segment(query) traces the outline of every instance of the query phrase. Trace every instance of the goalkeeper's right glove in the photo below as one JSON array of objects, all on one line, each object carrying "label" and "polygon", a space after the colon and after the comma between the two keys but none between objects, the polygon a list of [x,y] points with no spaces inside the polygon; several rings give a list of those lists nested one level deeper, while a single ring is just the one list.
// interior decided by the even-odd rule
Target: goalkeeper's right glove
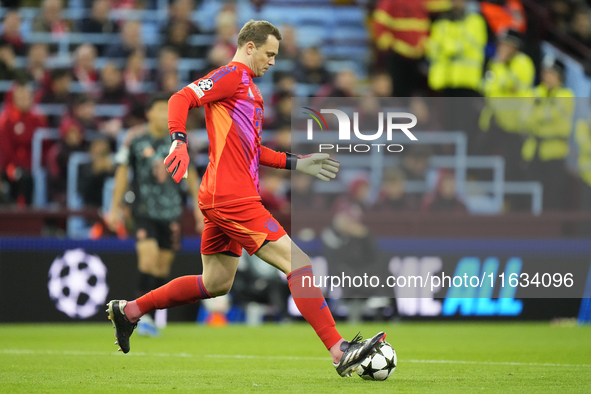
[{"label": "goalkeeper's right glove", "polygon": [[300,172],[317,177],[319,180],[328,181],[335,178],[336,174],[339,170],[340,162],[330,158],[328,153],[314,153],[304,156],[297,156],[296,166],[295,169]]},{"label": "goalkeeper's right glove", "polygon": [[182,178],[187,178],[188,172],[188,167],[190,159],[187,148],[187,137],[185,133],[176,132],[171,135],[173,140],[169,151],[169,155],[164,159],[164,163],[169,173],[171,173],[173,179],[178,183],[180,182]]}]

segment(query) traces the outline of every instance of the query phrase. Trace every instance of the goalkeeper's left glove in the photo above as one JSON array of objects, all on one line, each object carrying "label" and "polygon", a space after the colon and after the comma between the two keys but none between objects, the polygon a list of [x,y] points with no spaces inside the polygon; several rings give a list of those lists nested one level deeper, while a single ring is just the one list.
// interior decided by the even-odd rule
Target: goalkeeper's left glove
[{"label": "goalkeeper's left glove", "polygon": [[314,153],[304,156],[297,156],[297,159],[295,169],[300,172],[317,177],[319,180],[328,181],[335,178],[340,166],[339,162],[329,157],[329,154],[323,153]]},{"label": "goalkeeper's left glove", "polygon": [[176,132],[171,135],[173,140],[169,151],[169,155],[164,159],[164,163],[169,173],[171,173],[173,179],[178,183],[180,182],[182,178],[187,178],[188,174],[188,167],[190,159],[187,148],[187,137],[185,133]]}]

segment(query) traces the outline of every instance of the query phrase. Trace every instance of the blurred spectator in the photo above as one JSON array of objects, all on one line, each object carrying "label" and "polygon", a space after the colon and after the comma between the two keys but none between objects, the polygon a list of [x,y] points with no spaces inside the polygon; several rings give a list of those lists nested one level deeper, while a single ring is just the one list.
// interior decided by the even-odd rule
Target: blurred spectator
[{"label": "blurred spectator", "polygon": [[24,80],[15,81],[13,92],[13,104],[4,104],[4,108],[0,116],[0,178],[6,180],[10,186],[11,192],[11,197],[20,203],[30,205],[32,197],[33,185],[31,174],[32,150],[32,141],[34,133],[37,128],[46,126],[45,118],[32,111],[33,103],[33,95],[31,90]]},{"label": "blurred spectator", "polygon": [[522,2],[519,0],[489,0],[481,2],[481,11],[488,25],[494,34],[498,35],[503,33],[508,30],[514,30],[522,34],[526,33],[527,27],[527,21],[525,11]]},{"label": "blurred spectator", "polygon": [[61,129],[75,123],[77,127],[81,132],[83,137],[89,137],[91,133],[93,133],[99,130],[99,125],[96,119],[95,110],[95,104],[94,100],[87,96],[81,95],[76,98],[72,107],[71,113],[64,116],[59,127]]},{"label": "blurred spectator", "polygon": [[293,73],[298,83],[312,84],[316,84],[318,85],[327,83],[331,81],[331,77],[330,74],[326,68],[325,61],[319,49],[315,47],[311,47],[304,50],[298,64],[294,69]]},{"label": "blurred spectator", "polygon": [[[110,0],[97,0],[92,2],[92,7],[90,16],[80,20],[77,25],[77,30],[82,33],[99,33],[108,34],[117,33],[119,29],[115,21],[109,19],[110,6]],[[106,45],[97,45],[97,49],[100,54],[104,53]]]},{"label": "blurred spectator", "polygon": [[383,72],[379,72],[374,74],[370,77],[370,87],[371,91],[370,95],[374,97],[392,97],[393,93],[393,85],[391,76],[387,73]]},{"label": "blurred spectator", "polygon": [[291,125],[284,125],[276,130],[274,134],[273,133],[273,138],[270,144],[274,150],[286,153],[291,152]]},{"label": "blurred spectator", "polygon": [[69,27],[66,21],[62,20],[62,12],[64,5],[62,0],[43,0],[41,8],[41,15],[34,19],[32,25],[32,31],[37,32],[43,32],[57,34],[63,34],[69,32]]},{"label": "blurred spectator", "polygon": [[470,13],[466,10],[466,0],[452,0],[452,9],[442,15],[442,18],[433,23],[427,46],[427,53],[430,63],[428,80],[430,88],[437,91],[442,91],[443,97],[468,97],[479,96],[479,91],[484,63],[484,51],[487,40],[486,23],[480,14]]},{"label": "blurred spectator", "polygon": [[171,31],[175,27],[173,26],[184,25],[186,29],[187,35],[200,34],[201,32],[199,28],[192,20],[195,7],[193,0],[175,0],[170,7],[170,13],[167,24],[163,32],[167,37],[171,37]]},{"label": "blurred spectator", "polygon": [[417,181],[426,181],[426,174],[429,167],[429,163],[432,152],[430,148],[424,145],[415,145],[410,148],[409,149],[408,153],[404,154],[402,161],[402,167],[406,180]]},{"label": "blurred spectator", "polygon": [[405,192],[405,176],[403,171],[398,168],[386,168],[382,178],[382,184],[378,199],[372,208],[375,211],[415,211],[418,207],[417,200]]},{"label": "blurred spectator", "polygon": [[268,123],[267,128],[272,130],[276,130],[282,127],[289,126],[291,125],[291,114],[292,108],[291,103],[292,95],[288,93],[282,93],[278,98],[278,100],[275,106],[275,112],[273,117]]},{"label": "blurred spectator", "polygon": [[161,80],[160,91],[164,94],[172,95],[182,88],[179,85],[179,81],[177,72],[173,71],[168,71],[162,76]]},{"label": "blurred spectator", "polygon": [[530,96],[535,74],[534,64],[530,57],[520,51],[523,42],[520,34],[513,29],[500,36],[496,57],[489,62],[488,69],[485,75],[484,90],[487,104],[480,116],[480,128],[484,131],[489,131],[480,144],[484,149],[478,148],[486,154],[499,154],[505,157],[506,163],[506,179],[511,180],[518,180],[522,177],[521,150],[524,128],[521,112],[522,106],[525,102],[523,98]]},{"label": "blurred spectator", "polygon": [[302,173],[295,171],[291,172],[291,191],[290,195],[292,212],[296,214],[301,213],[324,210],[326,207],[326,199],[325,194],[314,192],[313,189],[314,178]]},{"label": "blurred spectator", "polygon": [[170,9],[170,16],[167,24],[163,30],[166,45],[175,48],[182,58],[203,57],[206,54],[188,43],[189,37],[194,34],[200,34],[202,30],[192,21],[192,17],[195,6],[193,0],[175,0]]},{"label": "blurred spectator", "polygon": [[213,69],[221,67],[225,65],[231,61],[234,55],[230,47],[222,45],[215,45],[209,52],[207,56],[207,64],[209,69]]},{"label": "blurred spectator", "polygon": [[67,117],[62,123],[59,128],[60,136],[60,140],[49,149],[47,162],[49,171],[48,182],[48,192],[49,200],[63,206],[66,204],[67,188],[67,171],[69,159],[72,153],[77,152],[82,152],[86,150],[83,134],[83,128],[81,124],[71,117]]},{"label": "blurred spectator", "polygon": [[274,107],[280,99],[282,97],[286,94],[292,96],[296,96],[296,88],[297,82],[293,75],[290,73],[280,71],[276,71],[273,75],[274,85],[273,84],[274,92],[271,101],[271,105]]},{"label": "blurred spectator", "polygon": [[154,57],[153,49],[151,47],[144,45],[142,38],[142,26],[141,22],[134,20],[127,20],[124,24],[120,34],[121,36],[121,42],[112,44],[105,50],[104,56],[111,58],[127,58],[135,51],[140,50],[144,52],[146,57]]},{"label": "blurred spectator", "polygon": [[113,63],[107,63],[101,72],[102,93],[98,100],[99,104],[130,105],[130,98],[125,88],[122,73]]},{"label": "blurred spectator", "polygon": [[139,9],[143,7],[145,2],[142,0],[117,0],[112,3],[112,5],[113,9],[118,10],[130,10]]},{"label": "blurred spectator", "polygon": [[118,32],[118,27],[116,23],[109,19],[109,14],[111,5],[109,0],[96,0],[92,2],[92,9],[89,17],[80,20],[77,25],[77,31],[84,33],[102,33],[109,34]]},{"label": "blurred spectator", "polygon": [[568,30],[573,10],[573,3],[569,0],[552,0],[549,7],[552,17],[552,21],[553,25],[559,29],[564,31]]},{"label": "blurred spectator", "polygon": [[[382,104],[380,98],[369,96],[371,97],[363,97],[355,101],[357,104],[356,108],[358,115],[358,122],[352,127],[357,127],[363,134],[374,134],[381,126],[383,131],[384,118],[382,116],[382,125],[380,125],[380,118],[378,114],[382,111]],[[338,105],[335,103],[331,105]]]},{"label": "blurred spectator", "polygon": [[96,48],[91,44],[83,44],[76,49],[75,54],[75,63],[72,71],[74,78],[74,80],[80,82],[86,93],[91,93],[95,91],[96,87],[96,83],[98,80],[98,73],[95,68],[95,64],[97,53]]},{"label": "blurred spectator", "polygon": [[355,72],[351,70],[342,70],[337,73],[332,83],[327,83],[320,87],[316,94],[319,97],[357,97],[357,85],[358,81]]},{"label": "blurred spectator", "polygon": [[21,18],[16,10],[10,10],[6,12],[6,13],[2,22],[2,33],[0,36],[0,40],[3,40],[7,42],[13,47],[14,51],[17,56],[24,56],[26,53],[26,46],[20,33],[21,25]]},{"label": "blurred spectator", "polygon": [[237,33],[236,22],[236,15],[232,12],[228,11],[224,11],[219,13],[216,19],[216,36],[213,46],[207,56],[207,59],[210,67],[215,68],[220,67],[231,61],[236,51],[236,39],[235,37]]},{"label": "blurred spectator", "polygon": [[15,64],[16,62],[16,55],[13,46],[9,43],[3,39],[0,39],[0,80],[13,80],[17,77],[18,71]]},{"label": "blurred spectator", "polygon": [[183,58],[188,58],[203,57],[204,54],[197,50],[198,49],[189,43],[189,26],[185,23],[181,21],[177,21],[170,25],[165,37],[165,46],[172,48]]},{"label": "blurred spectator", "polygon": [[568,30],[572,16],[573,10],[573,5],[572,1],[568,0],[551,0],[549,7],[552,15],[552,24],[559,29],[564,31]]},{"label": "blurred spectator", "polygon": [[[357,178],[350,184],[348,194],[338,198],[334,206],[334,215],[330,226],[323,230],[321,237],[323,242],[325,255],[329,268],[329,275],[334,275],[338,272],[351,276],[367,274],[372,275],[377,274],[375,264],[378,258],[375,245],[367,227],[363,221],[365,208],[369,191],[369,183],[363,178]],[[343,297],[365,297],[370,296],[367,289],[343,288]],[[359,309],[354,311],[350,310],[349,318],[355,320],[360,317]]]},{"label": "blurred spectator", "polygon": [[447,0],[418,0],[410,2],[406,0],[379,0],[372,16],[372,33],[377,49],[387,54],[387,68],[392,78],[394,86],[394,95],[400,97],[411,97],[419,85],[420,60],[424,55],[426,42],[430,27],[430,13],[448,11],[451,7],[451,3]]},{"label": "blurred spectator", "polygon": [[99,139],[94,141],[90,144],[89,151],[91,158],[91,162],[81,166],[79,170],[79,180],[78,182],[79,192],[82,198],[84,205],[98,208],[103,206],[103,195],[102,190],[106,179],[114,176],[115,168],[111,155],[111,149],[109,141],[104,139]]},{"label": "blurred spectator", "polygon": [[31,45],[28,51],[28,55],[27,60],[25,71],[26,75],[33,81],[39,84],[43,83],[45,79],[49,74],[46,67],[46,62],[49,56],[49,48],[47,44],[40,43],[36,43]]},{"label": "blurred spectator", "polygon": [[522,147],[522,158],[529,163],[528,170],[531,179],[540,180],[543,186],[543,200],[544,210],[561,210],[566,208],[565,190],[567,185],[568,175],[566,168],[566,159],[569,153],[569,141],[573,123],[573,118],[575,107],[574,92],[570,89],[563,87],[564,74],[566,70],[564,63],[552,57],[544,59],[541,77],[541,82],[533,91],[531,107],[525,109],[524,114],[527,118],[527,138]]},{"label": "blurred spectator", "polygon": [[457,197],[455,175],[452,170],[439,170],[437,183],[435,191],[424,196],[421,206],[422,211],[429,212],[458,212],[462,213],[467,212],[466,205]]},{"label": "blurred spectator", "polygon": [[288,201],[285,197],[284,188],[284,172],[278,169],[270,168],[264,172],[264,174],[261,179],[261,187],[260,194],[262,203],[268,210],[281,212],[288,215],[290,211],[290,206]]},{"label": "blurred spectator", "polygon": [[[357,215],[356,207],[363,211],[367,208],[369,193],[369,184],[365,176],[359,176],[350,182],[347,195],[343,196],[336,201],[335,204],[336,211],[344,213],[352,219]],[[361,218],[355,218],[355,220],[361,221]]]},{"label": "blurred spectator", "polygon": [[442,129],[443,125],[439,120],[440,118],[436,110],[432,106],[430,107],[427,102],[429,100],[422,96],[415,96],[410,98],[408,105],[409,112],[416,116],[417,120],[417,129],[427,131],[437,131]]},{"label": "blurred spectator", "polygon": [[[69,89],[72,79],[71,71],[67,69],[53,69],[47,74],[45,76],[40,87],[35,94],[35,101],[40,104],[55,104],[70,105],[73,97]],[[58,127],[61,121],[61,114],[53,113],[47,116],[49,127]]]},{"label": "blurred spectator", "polygon": [[591,18],[589,10],[587,7],[579,7],[573,15],[572,22],[568,30],[571,36],[589,48],[591,48]]},{"label": "blurred spectator", "polygon": [[128,58],[126,64],[126,68],[123,74],[124,83],[127,91],[133,94],[143,93],[142,83],[146,81],[149,77],[149,70],[144,65],[144,56],[143,52],[138,50],[132,53]]},{"label": "blurred spectator", "polygon": [[157,82],[159,90],[163,90],[163,79],[165,75],[172,73],[177,74],[178,72],[179,59],[179,55],[177,51],[170,47],[163,47],[159,52],[158,66],[153,73],[152,80]]},{"label": "blurred spectator", "polygon": [[69,104],[71,100],[71,95],[69,91],[69,86],[72,81],[72,75],[69,69],[53,69],[44,80],[42,85],[36,94],[36,102],[44,104]]},{"label": "blurred spectator", "polygon": [[288,24],[284,24],[280,29],[283,37],[280,47],[281,47],[279,52],[276,57],[277,60],[289,60],[296,61],[300,55],[299,47],[297,41],[297,34],[296,30],[294,26]]}]

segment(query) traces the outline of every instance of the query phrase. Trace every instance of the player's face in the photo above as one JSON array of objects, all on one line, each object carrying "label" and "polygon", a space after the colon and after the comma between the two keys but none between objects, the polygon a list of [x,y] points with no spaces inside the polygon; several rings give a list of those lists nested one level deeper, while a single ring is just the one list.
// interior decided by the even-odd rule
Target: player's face
[{"label": "player's face", "polygon": [[168,103],[165,101],[158,101],[153,104],[151,109],[146,113],[149,124],[156,130],[164,134],[168,129]]},{"label": "player's face", "polygon": [[262,77],[268,69],[275,64],[275,56],[277,55],[279,46],[279,42],[275,36],[269,35],[266,43],[257,48],[255,48],[252,52],[253,63],[252,61],[254,75],[258,77]]}]

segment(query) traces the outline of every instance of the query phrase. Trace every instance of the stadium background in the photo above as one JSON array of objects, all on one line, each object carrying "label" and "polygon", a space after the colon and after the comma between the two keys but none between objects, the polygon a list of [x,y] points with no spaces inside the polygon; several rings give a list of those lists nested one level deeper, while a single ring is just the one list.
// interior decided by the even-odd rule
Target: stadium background
[{"label": "stadium background", "polygon": [[[381,249],[392,257],[439,256],[453,267],[465,256],[494,257],[502,262],[513,256],[534,261],[544,255],[552,255],[557,268],[565,260],[580,259],[583,267],[578,280],[586,282],[591,254],[588,245],[591,199],[586,169],[579,164],[591,151],[576,138],[575,130],[587,123],[591,80],[588,75],[591,53],[591,19],[586,1],[508,1],[504,24],[523,31],[523,52],[532,59],[536,72],[530,90],[539,83],[543,61],[549,53],[566,63],[565,84],[578,97],[568,140],[570,152],[562,161],[560,184],[552,185],[526,171],[518,178],[503,165],[521,159],[475,148],[471,143],[482,131],[476,128],[460,130],[451,139],[430,97],[445,97],[445,92],[432,90],[427,81],[430,64],[421,54],[411,57],[418,76],[403,86],[392,82],[398,54],[380,44],[375,11],[388,2],[372,1],[147,1],[3,1],[0,46],[0,90],[3,97],[0,134],[0,298],[0,321],[76,321],[54,307],[47,288],[50,265],[67,250],[81,248],[100,257],[106,266],[109,297],[133,297],[121,277],[135,275],[134,241],[124,233],[110,234],[102,224],[112,191],[113,155],[128,129],[144,122],[143,106],[151,92],[171,93],[232,59],[238,28],[249,19],[266,19],[280,27],[284,36],[276,66],[257,81],[267,105],[263,141],[277,150],[290,151],[292,97],[411,97],[406,108],[420,118],[422,130],[431,132],[432,143],[402,154],[391,172],[393,182],[401,182],[411,203],[403,209],[376,212],[386,179],[369,170],[350,173],[326,191],[315,184],[303,186],[319,197],[312,202],[320,212],[306,217],[306,228],[292,227],[292,237],[305,239],[304,248],[316,258],[323,259],[322,233],[342,206],[342,199],[354,199],[367,213],[365,223]],[[572,318],[589,321],[589,305],[580,298],[515,300],[519,306],[483,310],[470,306],[448,310],[420,301],[382,300],[359,316],[356,302],[333,300],[335,313],[342,319],[389,320],[431,318],[504,318],[510,320]],[[276,290],[287,300],[286,283],[255,261],[245,261],[240,273],[242,283],[254,283],[255,278],[263,278],[256,292],[237,282],[233,297],[232,318],[243,319],[247,310],[271,320],[292,319],[293,311],[271,302]],[[292,220],[294,180],[288,174],[266,171],[262,174],[263,201],[287,229]],[[184,218],[182,247],[171,276],[199,272],[199,242],[190,213]],[[12,144],[8,134],[16,132],[17,124],[5,127],[15,114],[13,91],[15,81],[27,81],[34,103],[29,115],[18,126],[30,149]],[[191,155],[202,173],[207,163],[207,144],[202,110],[193,110],[188,121]],[[439,187],[448,167],[455,170],[454,204],[441,210],[431,208],[439,195]],[[484,51],[487,60],[494,58],[499,14],[486,14],[489,38]],[[449,3],[444,0],[427,2],[435,13],[423,15],[424,34],[429,35],[430,20],[443,19]],[[198,305],[171,311],[170,320],[204,319],[203,310]],[[501,1],[481,2],[467,2],[468,11],[479,13],[489,6],[502,8]],[[460,157],[464,145],[468,171],[460,178],[457,166],[445,164]],[[557,205],[547,206],[546,192],[559,189],[564,197]],[[66,140],[71,132],[83,137],[74,146]],[[476,189],[460,186],[466,181],[481,182]],[[19,311],[27,308],[37,312],[23,316]],[[99,313],[90,319],[103,320]]]}]

